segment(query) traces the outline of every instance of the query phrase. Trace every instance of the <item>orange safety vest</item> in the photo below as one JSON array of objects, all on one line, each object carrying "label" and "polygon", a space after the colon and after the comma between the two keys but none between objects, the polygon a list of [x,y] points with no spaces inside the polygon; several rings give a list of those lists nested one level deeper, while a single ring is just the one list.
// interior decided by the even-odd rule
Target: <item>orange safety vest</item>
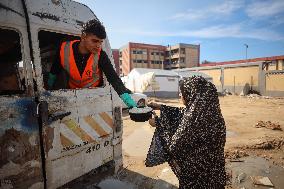
[{"label": "orange safety vest", "polygon": [[69,87],[72,89],[79,88],[83,88],[96,87],[101,83],[102,79],[102,75],[101,71],[98,66],[98,62],[100,57],[100,50],[95,54],[91,54],[88,60],[87,59],[87,64],[84,71],[82,75],[82,78],[77,67],[75,60],[72,46],[74,42],[76,42],[79,40],[74,40],[72,41],[68,41],[64,42],[61,44],[60,53],[60,60],[62,67],[66,70],[69,75]]}]

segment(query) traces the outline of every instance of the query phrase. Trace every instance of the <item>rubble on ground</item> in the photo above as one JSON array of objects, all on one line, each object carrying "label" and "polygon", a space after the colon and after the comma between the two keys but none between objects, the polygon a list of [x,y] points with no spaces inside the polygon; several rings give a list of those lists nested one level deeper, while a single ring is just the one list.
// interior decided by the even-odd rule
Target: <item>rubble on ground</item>
[{"label": "rubble on ground", "polygon": [[259,99],[261,96],[257,94],[250,94],[245,97],[250,98],[255,98]]},{"label": "rubble on ground", "polygon": [[256,144],[248,146],[245,147],[248,149],[262,149],[266,150],[277,149],[281,149],[284,144],[284,138],[282,137],[278,137],[280,138],[267,139],[264,141],[262,141]]},{"label": "rubble on ground", "polygon": [[223,91],[223,93],[225,96],[232,95],[232,93],[226,89]]},{"label": "rubble on ground", "polygon": [[256,128],[260,128],[264,127],[268,129],[274,130],[278,130],[282,131],[282,130],[281,126],[277,123],[273,123],[270,121],[258,121],[256,125],[255,126]]},{"label": "rubble on ground", "polygon": [[225,158],[231,160],[238,160],[240,158],[244,157],[249,156],[245,151],[236,149],[234,150],[226,150],[225,153]]}]

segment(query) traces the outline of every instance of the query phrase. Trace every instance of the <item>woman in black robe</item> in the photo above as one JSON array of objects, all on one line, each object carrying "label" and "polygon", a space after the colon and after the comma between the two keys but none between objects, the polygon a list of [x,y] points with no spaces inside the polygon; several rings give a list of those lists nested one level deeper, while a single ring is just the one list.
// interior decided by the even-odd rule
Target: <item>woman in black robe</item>
[{"label": "woman in black robe", "polygon": [[[225,188],[226,177],[225,170],[224,147],[226,139],[226,131],[224,119],[221,113],[217,91],[214,85],[210,82],[206,81],[203,77],[195,76],[181,80],[180,87],[182,98],[185,108],[172,107],[153,103],[149,104],[153,109],[160,110],[160,118],[156,117],[154,121],[150,119],[149,123],[153,126],[157,127],[146,160],[146,166],[152,166],[163,163],[163,159],[168,162],[171,168],[179,180],[179,189],[220,189]],[[157,140],[162,146],[158,149],[152,149],[157,147]],[[159,150],[154,156],[160,156],[153,158],[153,152]],[[161,162],[156,162],[160,158]]]}]

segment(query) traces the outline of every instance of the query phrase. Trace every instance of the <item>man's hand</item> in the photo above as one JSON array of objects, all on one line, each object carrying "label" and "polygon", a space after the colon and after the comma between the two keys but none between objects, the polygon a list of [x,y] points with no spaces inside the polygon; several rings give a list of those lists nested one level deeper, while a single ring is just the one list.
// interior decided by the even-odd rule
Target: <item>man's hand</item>
[{"label": "man's hand", "polygon": [[128,93],[123,93],[125,94],[120,95],[120,97],[127,106],[129,108],[137,107],[137,104],[136,103],[131,97]]},{"label": "man's hand", "polygon": [[154,109],[152,110],[160,110],[161,106],[161,104],[156,103],[152,102],[146,105],[150,107]]}]

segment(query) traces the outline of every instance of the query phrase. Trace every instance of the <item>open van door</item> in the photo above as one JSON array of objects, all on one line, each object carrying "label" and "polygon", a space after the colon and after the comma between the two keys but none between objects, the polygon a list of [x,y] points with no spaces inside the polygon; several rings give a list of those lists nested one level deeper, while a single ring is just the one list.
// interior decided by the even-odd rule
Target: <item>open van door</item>
[{"label": "open van door", "polygon": [[[117,159],[121,160],[121,148],[120,144],[121,138],[121,114],[119,105],[118,97],[105,79],[102,87],[82,89],[66,89],[60,82],[56,84],[56,89],[49,90],[46,86],[49,72],[57,51],[62,41],[67,40],[80,39],[82,23],[96,18],[92,11],[87,7],[79,3],[67,0],[56,1],[46,0],[26,0],[30,15],[35,64],[37,87],[37,92],[43,129],[46,180],[47,188],[57,188],[99,167]],[[104,43],[103,48],[111,59],[111,50],[107,38]],[[60,81],[65,80],[63,75]]]},{"label": "open van door", "polygon": [[31,62],[30,51],[27,28],[26,19],[22,2],[18,0],[11,1],[9,0],[1,0],[0,5],[0,154],[0,188],[43,188],[44,186],[40,142],[40,130],[37,113],[37,107],[34,90],[33,73]]}]

